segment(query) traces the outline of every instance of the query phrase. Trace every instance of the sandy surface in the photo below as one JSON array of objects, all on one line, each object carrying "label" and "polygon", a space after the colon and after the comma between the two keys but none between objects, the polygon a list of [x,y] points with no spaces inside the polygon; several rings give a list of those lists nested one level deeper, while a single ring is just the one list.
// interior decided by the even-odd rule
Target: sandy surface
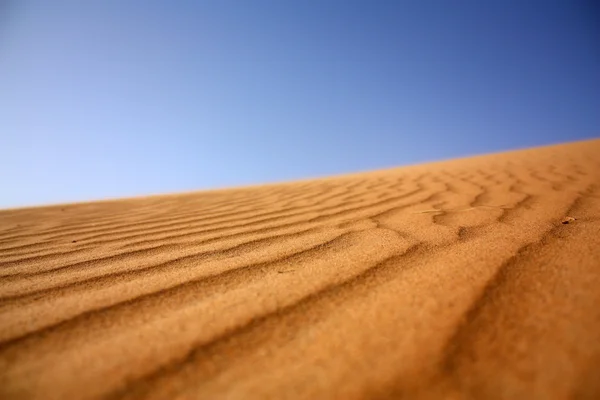
[{"label": "sandy surface", "polygon": [[600,140],[596,140],[325,179],[237,189],[0,211],[0,399],[323,399],[444,398],[535,399],[600,398]]}]

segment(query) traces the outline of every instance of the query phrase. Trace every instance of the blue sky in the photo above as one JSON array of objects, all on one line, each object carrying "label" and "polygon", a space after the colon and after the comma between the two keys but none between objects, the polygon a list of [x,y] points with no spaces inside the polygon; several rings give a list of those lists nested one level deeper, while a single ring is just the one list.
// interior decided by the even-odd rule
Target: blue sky
[{"label": "blue sky", "polygon": [[0,208],[214,188],[306,178],[389,167],[600,136],[600,14],[593,1],[511,0],[464,1],[240,0],[159,1],[111,0],[17,0],[0,5]]}]

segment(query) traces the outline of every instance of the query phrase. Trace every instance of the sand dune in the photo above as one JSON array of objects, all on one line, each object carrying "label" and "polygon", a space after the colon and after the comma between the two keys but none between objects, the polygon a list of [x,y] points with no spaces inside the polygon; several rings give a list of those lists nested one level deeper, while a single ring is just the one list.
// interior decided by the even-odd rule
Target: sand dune
[{"label": "sand dune", "polygon": [[299,399],[468,398],[537,399],[600,398],[600,140],[582,142],[308,181],[193,193],[0,211],[0,399]]}]

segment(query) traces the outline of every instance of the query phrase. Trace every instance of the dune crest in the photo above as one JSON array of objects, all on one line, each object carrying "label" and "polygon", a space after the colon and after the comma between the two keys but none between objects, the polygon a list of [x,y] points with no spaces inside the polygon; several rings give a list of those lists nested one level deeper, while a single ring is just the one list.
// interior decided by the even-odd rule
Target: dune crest
[{"label": "dune crest", "polygon": [[462,398],[535,399],[600,398],[600,171],[600,140],[586,141],[322,179],[243,188],[0,211],[0,399],[307,399]]}]

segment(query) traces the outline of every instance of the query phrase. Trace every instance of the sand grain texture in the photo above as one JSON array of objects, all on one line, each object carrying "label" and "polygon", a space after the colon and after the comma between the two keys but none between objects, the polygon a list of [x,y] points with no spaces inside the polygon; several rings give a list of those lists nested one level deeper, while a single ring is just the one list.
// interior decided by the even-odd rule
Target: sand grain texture
[{"label": "sand grain texture", "polygon": [[594,399],[600,395],[600,140],[588,141],[323,179],[225,190],[0,211],[0,399],[429,399]]}]

